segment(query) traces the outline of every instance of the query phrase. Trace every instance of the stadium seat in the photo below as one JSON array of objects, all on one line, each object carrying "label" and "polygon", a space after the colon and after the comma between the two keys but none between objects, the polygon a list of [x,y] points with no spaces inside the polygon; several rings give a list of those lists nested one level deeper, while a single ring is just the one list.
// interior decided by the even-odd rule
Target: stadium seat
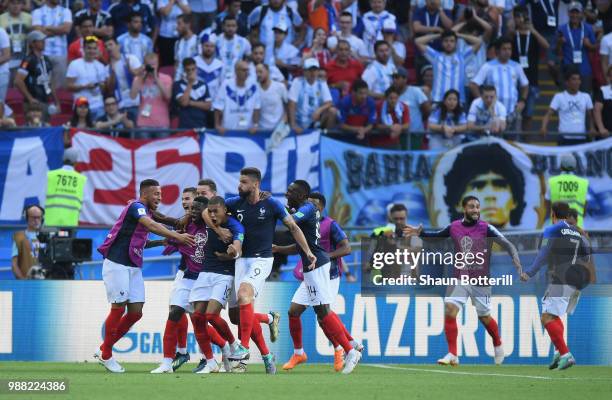
[{"label": "stadium seat", "polygon": [[14,88],[8,88],[5,103],[12,109],[15,116],[24,114],[24,97],[18,89]]},{"label": "stadium seat", "polygon": [[51,116],[50,121],[50,125],[53,126],[60,126],[68,122],[69,122],[72,117],[72,113],[62,113]]}]

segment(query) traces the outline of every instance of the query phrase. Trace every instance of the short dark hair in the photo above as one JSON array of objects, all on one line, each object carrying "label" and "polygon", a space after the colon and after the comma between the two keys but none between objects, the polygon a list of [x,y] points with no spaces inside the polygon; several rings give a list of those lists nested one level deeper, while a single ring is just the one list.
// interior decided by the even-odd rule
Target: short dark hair
[{"label": "short dark hair", "polygon": [[183,193],[189,193],[187,192],[194,194],[198,193],[197,192],[197,189],[194,187],[187,187],[183,189]]},{"label": "short dark hair", "polygon": [[217,190],[217,186],[215,182],[212,179],[206,178],[198,181],[198,186],[209,186],[212,191],[216,192]]},{"label": "short dark hair", "polygon": [[225,22],[230,21],[237,21],[236,17],[229,15],[227,15],[223,20],[223,24],[225,24]]},{"label": "short dark hair", "polygon": [[177,17],[177,18],[181,19],[184,23],[191,26],[193,22],[193,19],[192,14],[182,14]]},{"label": "short dark hair", "polygon": [[394,203],[389,210],[389,214],[395,213],[396,212],[400,212],[405,211],[403,212],[408,212],[408,211],[405,205],[400,203]]},{"label": "short dark hair", "polygon": [[500,50],[501,48],[504,44],[508,44],[512,45],[513,43],[511,38],[503,36],[499,38],[498,38],[495,45],[496,50]]},{"label": "short dark hair", "polygon": [[85,14],[77,19],[76,23],[79,27],[80,26],[86,21],[91,21],[94,25],[95,27],[95,21],[93,17]]},{"label": "short dark hair", "polygon": [[183,68],[187,68],[185,67],[192,65],[196,65],[196,62],[194,58],[190,57],[186,57],[182,62],[182,63]]},{"label": "short dark hair", "polygon": [[160,186],[159,182],[157,180],[153,179],[146,179],[142,181],[141,181],[139,189],[141,192],[150,187],[159,186]]},{"label": "short dark hair", "polygon": [[365,81],[360,78],[357,78],[353,83],[351,90],[351,91],[355,93],[362,89],[368,89],[368,85]]},{"label": "short dark hair", "polygon": [[311,192],[311,188],[307,181],[298,179],[293,182],[293,184],[299,187],[305,195],[309,196]]},{"label": "short dark hair", "polygon": [[576,209],[572,208],[570,208],[568,212],[568,217],[571,217],[577,220],[578,220],[579,216],[578,211]]},{"label": "short dark hair", "polygon": [[449,30],[445,30],[441,35],[440,39],[443,40],[448,37],[453,37],[456,39],[457,39],[457,35],[456,32],[448,29]]},{"label": "short dark hair", "polygon": [[474,200],[479,202],[480,204],[480,200],[477,197],[472,195],[468,195],[462,199],[462,207],[464,207],[465,208],[469,202]]},{"label": "short dark hair", "polygon": [[142,19],[142,15],[140,13],[136,12],[130,12],[126,18],[126,21],[129,23],[131,23],[134,18],[138,17]]},{"label": "short dark hair", "polygon": [[225,201],[223,197],[219,196],[213,196],[212,198],[208,200],[208,206],[217,205],[225,206]]},{"label": "short dark hair", "polygon": [[104,40],[105,43],[111,41],[115,43],[116,44],[118,44],[117,39],[111,36],[107,37]]},{"label": "short dark hair", "polygon": [[387,97],[391,94],[394,93],[398,95],[399,97],[400,93],[401,95],[400,90],[393,86],[390,86],[390,87],[386,89],[384,93],[385,97]]},{"label": "short dark hair", "polygon": [[385,45],[389,46],[389,43],[384,40],[377,40],[374,45],[374,51],[376,52],[380,46]]},{"label": "short dark hair", "polygon": [[347,11],[343,11],[340,15],[340,17],[344,16],[348,16],[352,18],[350,19],[353,19],[353,17],[352,13],[351,13]]},{"label": "short dark hair", "polygon": [[253,44],[251,50],[253,51],[255,49],[260,47],[264,48],[264,52],[265,50],[265,44],[264,44],[261,42],[257,42]]},{"label": "short dark hair", "polygon": [[565,219],[568,217],[570,209],[569,204],[565,202],[560,201],[552,204],[551,209],[554,216],[559,219]]},{"label": "short dark hair", "polygon": [[578,75],[580,78],[581,76],[580,70],[575,66],[573,65],[569,67],[568,67],[564,74],[564,77],[566,81],[571,79],[574,75]]},{"label": "short dark hair", "polygon": [[193,199],[193,202],[196,202],[202,204],[205,208],[209,203],[209,199],[203,196],[198,196]]},{"label": "short dark hair", "polygon": [[261,172],[258,168],[252,167],[246,167],[242,169],[241,168],[240,175],[242,175],[247,176],[259,182],[261,182],[262,176],[261,177]]},{"label": "short dark hair", "polygon": [[481,94],[485,92],[486,91],[495,91],[496,93],[496,89],[495,86],[491,85],[482,85],[480,88],[480,92]]},{"label": "short dark hair", "polygon": [[310,192],[309,198],[316,199],[321,203],[324,208],[325,208],[326,204],[326,199],[324,195],[322,193],[314,191],[316,192]]}]

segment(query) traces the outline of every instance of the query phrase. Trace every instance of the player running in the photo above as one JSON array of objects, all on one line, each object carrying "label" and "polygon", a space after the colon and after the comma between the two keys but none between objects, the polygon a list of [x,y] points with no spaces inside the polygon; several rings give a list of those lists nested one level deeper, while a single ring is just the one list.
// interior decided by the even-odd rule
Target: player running
[{"label": "player running", "polygon": [[542,310],[541,321],[556,349],[549,369],[564,370],[576,364],[575,358],[570,352],[564,338],[564,326],[561,318],[565,313],[572,314],[577,304],[581,290],[588,285],[591,280],[591,272],[589,268],[591,248],[585,236],[581,235],[580,231],[566,220],[570,212],[569,204],[562,202],[557,202],[552,205],[552,225],[544,230],[540,250],[531,267],[521,274],[521,280],[526,282],[538,273],[542,266],[548,263],[549,284],[542,300]]},{"label": "player running", "polygon": [[[126,371],[112,356],[112,346],[126,334],[129,330],[142,316],[142,310],[145,299],[145,289],[142,274],[143,252],[149,231],[170,239],[175,239],[178,243],[195,246],[195,238],[187,233],[179,233],[169,230],[151,218],[151,212],[157,209],[162,197],[160,184],[156,180],[147,179],[140,182],[140,196],[138,200],[127,205],[110,231],[105,240],[98,250],[104,257],[102,274],[109,303],[111,303],[111,309],[105,321],[105,334],[104,341],[94,356],[109,372],[122,373]],[[127,314],[123,314],[127,303]]]},{"label": "player running", "polygon": [[[304,234],[311,253],[316,255],[315,263],[309,264],[311,258],[300,248],[298,250],[302,260],[304,281],[301,286],[305,286],[307,299],[303,302],[313,307],[324,332],[342,346],[347,355],[342,373],[347,374],[351,373],[361,358],[361,352],[353,348],[346,334],[347,330],[337,315],[331,310],[330,306],[335,300],[335,296],[330,279],[330,260],[328,254],[320,245],[321,212],[313,203],[308,201],[310,193],[310,186],[306,181],[296,180],[288,188],[286,194],[288,205],[291,209],[297,210],[291,215]],[[299,288],[296,296],[300,292]]]},{"label": "player running", "polygon": [[[240,173],[240,180],[238,188],[239,196],[227,199],[225,203],[229,211],[241,222],[245,229],[245,239],[243,245],[243,256],[236,261],[234,286],[236,293],[230,301],[229,315],[233,323],[238,323],[240,343],[229,358],[233,361],[242,361],[250,358],[249,345],[251,337],[261,352],[267,373],[272,374],[277,373],[273,355],[268,349],[259,323],[265,314],[259,315],[254,314],[253,302],[262,291],[265,280],[270,275],[273,263],[272,246],[276,222],[279,218],[286,225],[299,246],[303,251],[308,260],[307,265],[314,265],[316,258],[309,248],[304,235],[282,204],[271,196],[262,200],[260,191],[261,173],[257,168],[243,168]],[[216,226],[204,212],[205,222],[214,229],[216,234],[228,241],[228,231]],[[234,302],[236,299],[239,311]]]},{"label": "player running", "polygon": [[[224,199],[216,195],[208,203],[208,208],[199,210],[199,218],[206,214],[213,224],[217,227],[228,230],[232,236],[232,242],[228,244],[208,226],[207,228],[208,240],[204,253],[203,269],[192,288],[189,300],[193,305],[194,310],[193,317],[196,338],[206,357],[206,365],[202,370],[197,372],[205,374],[219,372],[219,366],[213,357],[206,326],[210,322],[229,344],[239,345],[235,339],[226,321],[221,318],[220,313],[232,295],[236,261],[241,256],[244,228],[236,219],[228,215]],[[226,372],[232,372],[228,357],[231,355],[230,346],[226,345],[222,348],[224,365]]]},{"label": "player running", "polygon": [[[514,245],[503,236],[495,227],[480,219],[480,202],[478,198],[473,196],[466,196],[462,201],[464,215],[462,219],[454,221],[445,228],[438,231],[423,231],[421,225],[417,228],[409,226],[404,229],[404,234],[411,235],[417,232],[421,238],[452,238],[456,252],[478,254],[484,254],[484,263],[477,265],[469,265],[464,268],[454,268],[454,276],[458,278],[464,275],[474,278],[482,276],[488,277],[490,272],[490,259],[493,241],[506,250],[512,258],[512,262],[520,274],[522,270],[518,253]],[[476,308],[479,320],[483,324],[493,341],[494,349],[494,362],[498,365],[502,363],[505,357],[497,322],[491,316],[491,286],[457,285],[448,288],[447,295],[444,299],[445,307],[445,321],[444,328],[449,351],[444,357],[438,360],[438,364],[455,366],[459,364],[459,358],[457,354],[457,342],[458,330],[456,317],[461,307],[471,298],[472,303]]]},{"label": "player running", "polygon": [[[341,274],[343,266],[342,257],[351,254],[351,248],[347,236],[335,220],[327,216],[320,219],[320,245],[326,251],[330,261],[330,278],[331,290],[334,302],[338,294]],[[300,258],[294,270],[294,276],[302,282],[294,295],[288,312],[289,318],[289,328],[294,347],[294,353],[288,362],[283,365],[283,370],[290,370],[307,361],[307,356],[303,349],[302,340],[302,326],[300,317],[310,304],[307,288],[303,280],[303,264]],[[344,363],[344,350],[332,335],[324,330],[325,334],[334,346],[334,368],[337,372],[343,369]],[[326,202],[324,195],[318,192],[311,192],[308,200],[314,204],[321,214],[325,208]],[[288,246],[273,246],[273,252],[284,254],[298,254],[297,246],[295,244]],[[349,332],[345,330],[345,335],[353,347],[360,351],[364,348],[350,336]],[[318,324],[323,328],[320,319]]]}]

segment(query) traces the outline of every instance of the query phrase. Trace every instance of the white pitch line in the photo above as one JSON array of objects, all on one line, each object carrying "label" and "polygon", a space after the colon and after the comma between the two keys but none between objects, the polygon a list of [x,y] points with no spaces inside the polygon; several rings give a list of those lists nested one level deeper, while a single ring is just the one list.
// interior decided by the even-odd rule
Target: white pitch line
[{"label": "white pitch line", "polygon": [[608,381],[612,379],[596,377],[589,378],[585,377],[558,377],[538,376],[514,374],[490,373],[482,373],[462,371],[453,371],[421,368],[399,367],[381,364],[364,364],[364,365],[377,368],[399,370],[419,372],[425,372],[442,374],[457,375],[480,376],[506,377],[542,380],[606,380]]}]

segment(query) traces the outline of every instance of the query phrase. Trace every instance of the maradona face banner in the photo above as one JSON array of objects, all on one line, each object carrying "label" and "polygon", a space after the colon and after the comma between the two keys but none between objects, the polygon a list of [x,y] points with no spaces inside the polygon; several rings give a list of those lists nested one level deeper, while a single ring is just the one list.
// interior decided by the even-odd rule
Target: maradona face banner
[{"label": "maradona face banner", "polygon": [[328,199],[332,199],[328,213],[343,226],[378,226],[387,224],[387,208],[394,203],[402,203],[409,209],[408,223],[442,227],[459,218],[462,212],[461,201],[466,195],[474,195],[481,200],[482,219],[501,229],[537,229],[546,226],[548,178],[560,173],[560,156],[571,152],[577,160],[576,175],[589,179],[586,213],[584,224],[585,229],[609,228],[612,223],[612,138],[576,146],[540,146],[508,142],[495,138],[486,138],[445,151],[391,151],[374,149],[348,144],[324,137],[322,141],[321,172],[323,188]]}]

